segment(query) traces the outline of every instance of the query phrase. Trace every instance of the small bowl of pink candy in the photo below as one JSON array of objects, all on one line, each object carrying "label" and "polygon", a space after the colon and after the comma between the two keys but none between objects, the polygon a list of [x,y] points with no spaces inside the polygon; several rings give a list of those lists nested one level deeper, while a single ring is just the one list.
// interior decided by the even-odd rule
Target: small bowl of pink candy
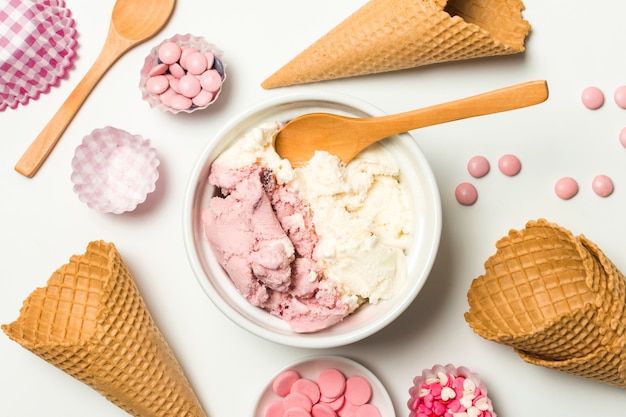
[{"label": "small bowl of pink candy", "polygon": [[197,110],[204,109],[216,101],[222,89],[226,76],[223,52],[214,45],[208,42],[204,38],[187,34],[185,35],[176,35],[153,48],[145,60],[141,70],[140,87],[143,99],[147,101],[152,106],[175,114],[181,112],[190,113]]},{"label": "small bowl of pink candy", "polygon": [[421,375],[416,376],[409,391],[410,398],[407,404],[410,411],[409,417],[438,416],[496,417],[487,389],[477,373],[463,366],[457,367],[451,364],[444,365],[436,365],[429,369],[424,369]]},{"label": "small bowl of pink candy", "polygon": [[291,364],[280,370],[270,381],[262,393],[254,408],[253,417],[371,417],[396,416],[393,404],[384,386],[374,374],[358,362],[339,356],[314,356]]}]

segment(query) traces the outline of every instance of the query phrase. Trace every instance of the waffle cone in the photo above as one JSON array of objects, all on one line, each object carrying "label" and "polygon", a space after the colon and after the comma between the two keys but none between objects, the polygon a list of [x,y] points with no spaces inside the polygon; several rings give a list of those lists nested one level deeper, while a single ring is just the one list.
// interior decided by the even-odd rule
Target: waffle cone
[{"label": "waffle cone", "polygon": [[522,231],[510,231],[508,235],[496,243],[497,252],[485,262],[485,274],[473,280],[468,293],[469,311],[464,315],[467,321],[477,334],[487,339],[511,346],[527,362],[552,368],[626,388],[626,279],[598,247],[583,236],[575,236],[564,228],[542,219],[528,223]]},{"label": "waffle cone", "polygon": [[371,0],[264,81],[261,87],[269,88],[406,69],[431,64],[475,58],[512,54],[524,51],[524,40],[530,29],[528,22],[522,19],[521,11],[525,8],[521,0]]},{"label": "waffle cone", "polygon": [[58,269],[49,279],[46,287],[37,289],[25,300],[18,319],[2,328],[7,335],[22,346],[79,380],[90,386],[130,414],[139,417],[202,417],[206,416],[183,371],[164,338],[153,321],[126,266],[113,244],[99,241],[89,243],[85,254],[71,256],[69,263]]}]

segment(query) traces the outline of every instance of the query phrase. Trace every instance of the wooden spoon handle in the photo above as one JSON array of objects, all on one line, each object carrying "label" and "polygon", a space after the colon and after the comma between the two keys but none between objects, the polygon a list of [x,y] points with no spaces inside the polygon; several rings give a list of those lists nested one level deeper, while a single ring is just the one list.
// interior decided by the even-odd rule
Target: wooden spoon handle
[{"label": "wooden spoon handle", "polygon": [[371,124],[368,129],[379,130],[380,138],[420,128],[472,117],[513,110],[541,103],[548,98],[548,88],[545,80],[537,80],[514,85],[462,99],[407,112],[386,116],[371,119]]},{"label": "wooden spoon handle", "polygon": [[105,46],[92,66],[51,119],[21,157],[15,166],[15,170],[24,176],[33,177],[46,159],[90,93],[101,78],[127,47],[126,41],[117,39],[113,36],[108,36]]}]

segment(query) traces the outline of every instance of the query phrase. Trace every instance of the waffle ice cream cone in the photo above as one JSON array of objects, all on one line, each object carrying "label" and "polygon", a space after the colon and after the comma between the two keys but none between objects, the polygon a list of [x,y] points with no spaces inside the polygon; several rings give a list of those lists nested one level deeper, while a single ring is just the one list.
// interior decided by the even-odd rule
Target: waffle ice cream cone
[{"label": "waffle ice cream cone", "polygon": [[513,231],[496,243],[497,252],[485,262],[485,274],[473,280],[468,293],[469,310],[465,315],[466,320],[476,333],[487,339],[511,346],[527,362],[626,388],[626,279],[598,247],[583,236],[574,236],[570,231],[542,219],[528,222],[524,230]]},{"label": "waffle ice cream cone", "polygon": [[263,82],[261,86],[265,89],[298,84],[406,69],[431,64],[482,57],[512,54],[524,51],[524,40],[530,29],[529,23],[522,19],[523,4],[521,0],[371,0],[298,55]]},{"label": "waffle ice cream cone", "polygon": [[18,319],[2,328],[7,335],[22,346],[79,380],[89,385],[115,404],[136,417],[207,417],[173,353],[152,319],[125,264],[113,244],[98,241],[89,243],[85,254],[71,256],[69,263],[58,269],[49,279],[46,287],[37,289],[25,300]]}]

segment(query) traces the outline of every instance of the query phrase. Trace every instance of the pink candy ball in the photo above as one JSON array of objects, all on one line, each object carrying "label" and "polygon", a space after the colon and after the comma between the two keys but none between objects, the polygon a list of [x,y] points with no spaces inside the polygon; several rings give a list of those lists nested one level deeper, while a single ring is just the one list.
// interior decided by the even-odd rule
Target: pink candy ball
[{"label": "pink candy ball", "polygon": [[521,163],[519,159],[515,156],[511,154],[505,154],[500,158],[498,162],[498,166],[500,170],[504,175],[511,176],[515,176],[520,172],[521,168]]},{"label": "pink candy ball", "polygon": [[596,87],[592,86],[584,89],[581,97],[583,105],[589,109],[595,110],[601,107],[604,103],[604,95],[602,91]]},{"label": "pink candy ball", "polygon": [[161,62],[168,65],[173,64],[178,61],[181,55],[181,50],[180,46],[175,43],[171,41],[167,41],[160,46],[158,50],[158,57]]},{"label": "pink candy ball", "polygon": [[485,157],[481,156],[473,156],[469,161],[467,167],[468,171],[472,176],[476,178],[480,178],[484,176],[488,173],[490,169],[490,165],[488,161]]},{"label": "pink candy ball", "polygon": [[577,182],[573,178],[569,177],[565,177],[560,179],[559,179],[555,185],[555,192],[559,198],[564,200],[568,200],[574,197],[578,193],[579,189]]},{"label": "pink candy ball", "polygon": [[193,98],[201,92],[202,88],[200,84],[200,80],[191,74],[187,74],[182,76],[179,80],[179,90],[181,94],[189,98]]},{"label": "pink candy ball", "polygon": [[470,183],[465,182],[458,185],[455,190],[455,197],[458,202],[463,205],[468,206],[473,205],[477,200],[478,196],[477,189]]},{"label": "pink candy ball", "polygon": [[186,66],[189,73],[195,75],[199,75],[207,70],[207,59],[205,55],[199,52],[194,52],[189,55],[186,60]]},{"label": "pink candy ball", "polygon": [[593,179],[592,184],[592,189],[598,196],[603,197],[607,197],[612,194],[614,190],[614,186],[611,178],[605,175],[598,175]]}]

